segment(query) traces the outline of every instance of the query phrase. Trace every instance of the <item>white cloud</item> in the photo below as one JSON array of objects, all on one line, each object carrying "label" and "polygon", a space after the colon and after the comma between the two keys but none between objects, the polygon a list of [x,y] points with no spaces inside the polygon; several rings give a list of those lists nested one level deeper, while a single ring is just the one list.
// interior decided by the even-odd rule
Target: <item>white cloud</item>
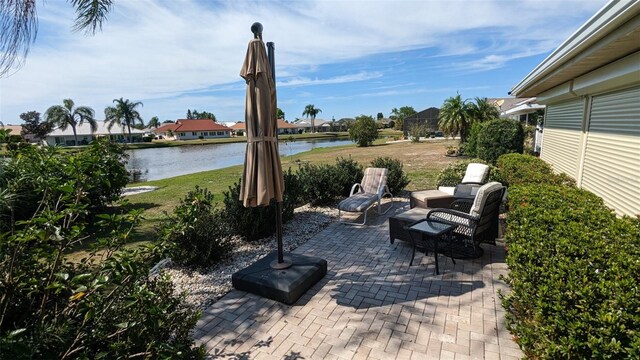
[{"label": "white cloud", "polygon": [[[301,2],[161,0],[117,0],[102,33],[90,38],[70,31],[74,15],[67,2],[38,2],[40,32],[24,67],[14,75],[0,80],[0,121],[13,122],[21,112],[32,110],[44,111],[48,106],[61,103],[63,98],[73,98],[76,104],[92,106],[98,114],[116,98],[123,97],[146,103],[141,112],[145,118],[157,115],[164,119],[181,116],[188,108],[211,110],[222,119],[238,119],[243,111],[243,83],[239,74],[248,41],[252,36],[249,29],[254,20],[263,22],[265,40],[276,42],[278,82],[282,86],[303,86],[356,82],[382,77],[380,72],[356,69],[350,75],[328,76],[318,73],[322,65],[352,61],[371,55],[431,47],[440,56],[478,55],[477,61],[456,62],[454,69],[462,67],[479,71],[499,67],[515,58],[549,52],[577,27],[570,13],[581,18],[592,14],[603,2],[532,1],[307,1]],[[226,96],[191,96],[212,91]]]}]

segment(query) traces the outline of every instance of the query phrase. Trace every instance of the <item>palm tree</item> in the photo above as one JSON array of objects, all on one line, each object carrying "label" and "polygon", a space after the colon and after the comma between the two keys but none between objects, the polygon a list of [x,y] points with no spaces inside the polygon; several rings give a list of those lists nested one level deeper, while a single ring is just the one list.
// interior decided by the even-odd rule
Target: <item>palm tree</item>
[{"label": "palm tree", "polygon": [[455,97],[451,97],[445,100],[440,110],[438,127],[448,135],[460,134],[461,143],[465,143],[470,123],[470,108],[467,100],[462,100],[461,95],[458,93]]},{"label": "palm tree", "polygon": [[147,125],[148,128],[155,127],[153,128],[158,128],[160,125],[160,121],[158,117],[156,116],[155,116],[151,118]]},{"label": "palm tree", "polygon": [[58,127],[62,130],[66,130],[68,126],[71,126],[74,136],[75,145],[77,146],[78,144],[76,127],[86,122],[90,125],[91,133],[94,133],[97,129],[97,123],[94,117],[95,113],[93,109],[89,107],[83,106],[74,107],[74,102],[70,99],[63,99],[63,105],[55,105],[50,107],[45,113],[45,117],[46,121]]},{"label": "palm tree", "polygon": [[315,132],[315,121],[316,115],[322,111],[321,109],[317,108],[312,104],[307,104],[309,105],[306,105],[305,109],[302,114],[303,116],[307,115],[307,118],[311,117],[311,121],[312,133]]},{"label": "palm tree", "polygon": [[[37,1],[2,1],[0,3],[0,57],[0,77],[16,66],[21,66],[28,53],[31,43],[35,42],[38,28],[37,13],[36,9]],[[76,17],[73,29],[77,31],[83,31],[92,35],[101,30],[102,24],[107,18],[107,14],[111,11],[113,0],[94,0],[90,1],[78,0],[70,0],[71,6],[75,9]]]},{"label": "palm tree", "polygon": [[497,106],[493,103],[489,102],[487,98],[483,98],[475,97],[475,103],[469,103],[470,111],[472,117],[472,121],[477,121],[482,122],[499,118],[500,116],[500,111]]},{"label": "palm tree", "polygon": [[114,99],[113,101],[116,105],[113,107],[107,107],[105,110],[105,119],[108,123],[108,130],[115,124],[121,126],[126,125],[128,130],[129,139],[129,143],[132,143],[131,131],[131,127],[136,125],[136,123],[142,124],[143,121],[139,113],[136,109],[137,106],[143,106],[142,102],[132,102],[128,99],[124,100],[122,98],[118,99]]}]

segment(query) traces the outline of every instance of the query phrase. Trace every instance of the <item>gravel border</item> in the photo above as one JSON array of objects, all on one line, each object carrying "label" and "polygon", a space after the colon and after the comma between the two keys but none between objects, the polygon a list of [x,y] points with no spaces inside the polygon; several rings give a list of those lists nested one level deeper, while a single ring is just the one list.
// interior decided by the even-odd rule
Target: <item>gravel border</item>
[{"label": "gravel border", "polygon": [[[232,290],[231,279],[232,274],[246,267],[260,258],[277,248],[277,240],[275,234],[270,237],[253,242],[247,242],[237,237],[233,238],[233,249],[226,260],[209,268],[197,270],[185,268],[167,261],[162,264],[162,271],[170,275],[174,285],[174,292],[178,294],[185,293],[186,297],[185,301],[186,305],[196,308],[205,309],[214,303],[227,293]],[[338,208],[320,207],[313,207],[309,205],[305,205],[294,210],[294,218],[283,225],[283,243],[285,251],[291,251],[311,238],[332,223],[336,222],[338,217]]]}]

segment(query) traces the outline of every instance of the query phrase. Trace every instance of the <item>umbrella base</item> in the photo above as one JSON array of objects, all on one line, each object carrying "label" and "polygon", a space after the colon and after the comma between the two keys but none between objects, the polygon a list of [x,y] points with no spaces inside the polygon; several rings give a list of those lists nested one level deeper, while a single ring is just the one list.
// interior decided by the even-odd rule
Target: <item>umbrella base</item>
[{"label": "umbrella base", "polygon": [[232,284],[235,289],[252,293],[290,305],[296,302],[305,292],[326,275],[327,269],[327,261],[320,258],[312,257],[291,253],[286,254],[287,260],[291,261],[292,265],[285,269],[275,269],[270,266],[273,261],[277,262],[277,252],[274,251],[269,254],[248,267],[237,272],[232,275]]}]

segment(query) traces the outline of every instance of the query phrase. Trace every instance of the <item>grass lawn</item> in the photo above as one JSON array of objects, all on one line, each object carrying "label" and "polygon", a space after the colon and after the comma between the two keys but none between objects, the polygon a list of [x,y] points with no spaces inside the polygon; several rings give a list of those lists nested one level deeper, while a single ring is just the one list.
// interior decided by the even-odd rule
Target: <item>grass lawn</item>
[{"label": "grass lawn", "polygon": [[[354,145],[324,148],[317,148],[310,151],[290,156],[282,156],[282,164],[284,171],[290,167],[295,171],[298,169],[298,161],[314,164],[327,163],[334,163],[337,157],[351,158],[366,166],[376,157],[389,157],[402,160],[405,172],[411,181],[407,187],[407,191],[435,188],[437,175],[449,163],[455,161],[455,158],[445,157],[446,147],[452,145],[457,145],[458,141],[445,139],[418,143],[406,142],[386,143],[387,139],[378,139],[373,146],[361,148]],[[214,195],[214,200],[222,206],[223,192],[240,179],[242,171],[242,165],[227,168],[196,173],[160,180],[132,184],[128,186],[159,186],[158,190],[126,197],[131,207],[144,209],[143,215],[145,219],[133,235],[133,243],[151,241],[157,237],[157,229],[166,217],[165,213],[171,214],[173,210],[190,190],[194,189],[196,185],[202,188],[208,188]],[[74,254],[70,254],[70,258],[79,258],[85,254],[80,251]]]}]

